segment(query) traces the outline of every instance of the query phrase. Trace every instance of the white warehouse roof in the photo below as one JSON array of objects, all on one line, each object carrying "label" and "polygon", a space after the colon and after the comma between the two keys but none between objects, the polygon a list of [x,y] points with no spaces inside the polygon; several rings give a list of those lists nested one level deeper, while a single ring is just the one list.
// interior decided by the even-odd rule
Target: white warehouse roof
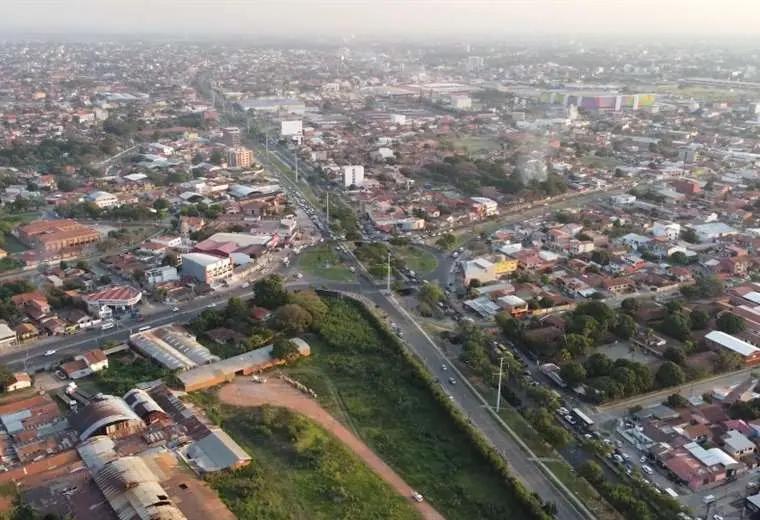
[{"label": "white warehouse roof", "polygon": [[705,336],[705,338],[718,344],[721,346],[745,357],[749,356],[759,351],[760,349],[746,342],[726,333],[717,330],[709,333]]}]

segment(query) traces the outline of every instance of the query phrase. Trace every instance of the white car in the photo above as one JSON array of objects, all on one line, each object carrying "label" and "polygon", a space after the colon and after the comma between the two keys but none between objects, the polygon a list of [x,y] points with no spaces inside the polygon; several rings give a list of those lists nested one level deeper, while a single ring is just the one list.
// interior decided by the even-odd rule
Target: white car
[{"label": "white car", "polygon": [[413,491],[411,497],[412,495],[412,498],[415,502],[420,503],[424,501],[424,497],[419,493],[415,491]]},{"label": "white car", "polygon": [[179,307],[176,306],[172,308],[172,312],[178,312],[180,310]]},{"label": "white car", "polygon": [[653,469],[647,465],[642,465],[641,468],[643,472],[649,475],[653,474]]},{"label": "white car", "polygon": [[55,349],[52,349],[45,351],[44,356],[46,356],[46,357],[54,355],[57,351]]}]

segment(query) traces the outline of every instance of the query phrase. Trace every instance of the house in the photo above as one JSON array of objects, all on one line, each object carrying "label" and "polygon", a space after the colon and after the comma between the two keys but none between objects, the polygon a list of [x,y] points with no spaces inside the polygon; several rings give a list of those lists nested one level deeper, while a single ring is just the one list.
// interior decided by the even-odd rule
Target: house
[{"label": "house", "polygon": [[739,459],[756,451],[756,445],[743,434],[735,430],[730,430],[723,435],[721,439],[723,446],[723,450],[734,458]]},{"label": "house", "polygon": [[0,322],[0,348],[2,348],[14,345],[17,341],[17,337],[16,332],[12,329],[4,322]]},{"label": "house", "polygon": [[27,341],[35,339],[39,336],[39,331],[33,324],[29,323],[22,323],[14,329],[16,333],[18,341],[21,342]]},{"label": "house", "polygon": [[92,328],[99,324],[101,320],[97,319],[94,319],[83,311],[78,308],[60,312],[60,317],[68,323],[67,329],[69,329],[74,333],[78,331]]},{"label": "house", "polygon": [[23,372],[13,373],[5,388],[5,392],[11,392],[31,387],[32,383],[31,377],[27,373]]},{"label": "house", "polygon": [[35,291],[32,292],[28,292],[15,295],[11,298],[12,303],[18,307],[29,309],[34,309],[43,315],[50,314],[50,305],[46,298],[42,293]]},{"label": "house", "polygon": [[96,349],[76,356],[73,361],[62,364],[60,369],[71,379],[79,379],[108,368],[108,360],[104,350]]},{"label": "house", "polygon": [[268,320],[272,316],[272,312],[265,308],[257,306],[253,306],[251,309],[251,315],[254,320],[259,322]]}]

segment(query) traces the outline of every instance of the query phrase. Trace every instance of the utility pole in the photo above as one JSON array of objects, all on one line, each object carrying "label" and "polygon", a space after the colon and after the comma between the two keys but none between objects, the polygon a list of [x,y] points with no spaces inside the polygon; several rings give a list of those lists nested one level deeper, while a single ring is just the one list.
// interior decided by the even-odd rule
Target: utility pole
[{"label": "utility pole", "polygon": [[329,192],[330,191],[326,192],[326,223],[327,229],[329,232],[330,228],[330,224],[329,205]]},{"label": "utility pole", "polygon": [[296,152],[295,157],[295,177],[296,183],[298,182],[299,178],[298,157],[298,155]]},{"label": "utility pole", "polygon": [[388,254],[387,259],[388,257],[387,266],[387,279],[386,288],[389,294],[391,290],[391,254],[389,250]]},{"label": "utility pole", "polygon": [[504,358],[503,355],[500,359],[499,369],[498,388],[497,392],[496,409],[496,413],[498,414],[500,410],[501,390],[502,385],[503,363]]}]

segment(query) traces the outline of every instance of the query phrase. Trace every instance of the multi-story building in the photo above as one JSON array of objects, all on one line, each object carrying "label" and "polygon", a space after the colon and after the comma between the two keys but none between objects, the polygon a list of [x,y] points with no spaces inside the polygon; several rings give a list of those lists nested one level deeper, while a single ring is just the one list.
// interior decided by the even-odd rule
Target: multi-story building
[{"label": "multi-story building", "polygon": [[303,133],[303,125],[301,120],[282,120],[281,123],[281,137],[288,137],[301,136]]},{"label": "multi-story building", "polygon": [[179,280],[179,275],[176,267],[166,265],[145,271],[145,280],[147,285],[156,285],[156,284]]},{"label": "multi-story building", "polygon": [[97,242],[101,237],[100,233],[94,229],[83,225],[71,219],[63,219],[61,220],[41,220],[17,228],[12,232],[19,240],[30,247],[39,248],[45,251],[57,251],[64,248],[85,246]]},{"label": "multi-story building", "polygon": [[347,187],[353,186],[360,187],[364,184],[364,167],[360,165],[352,165],[343,167],[344,181],[344,186]]},{"label": "multi-story building", "polygon": [[473,209],[479,216],[484,217],[492,216],[498,214],[498,203],[491,199],[484,197],[471,197],[472,205]]},{"label": "multi-story building", "polygon": [[248,168],[254,163],[254,155],[252,150],[242,147],[236,147],[228,150],[227,162],[229,167],[235,167]]},{"label": "multi-story building", "polygon": [[230,277],[233,272],[233,266],[229,257],[223,258],[204,253],[190,253],[182,256],[182,274],[195,280],[211,286],[215,285]]},{"label": "multi-story building", "polygon": [[104,191],[96,191],[85,196],[85,200],[93,204],[101,209],[111,208],[119,206],[120,202],[118,198],[112,194]]},{"label": "multi-story building", "polygon": [[224,144],[230,147],[239,147],[241,144],[241,132],[239,128],[235,127],[227,127],[223,129],[223,140]]}]

